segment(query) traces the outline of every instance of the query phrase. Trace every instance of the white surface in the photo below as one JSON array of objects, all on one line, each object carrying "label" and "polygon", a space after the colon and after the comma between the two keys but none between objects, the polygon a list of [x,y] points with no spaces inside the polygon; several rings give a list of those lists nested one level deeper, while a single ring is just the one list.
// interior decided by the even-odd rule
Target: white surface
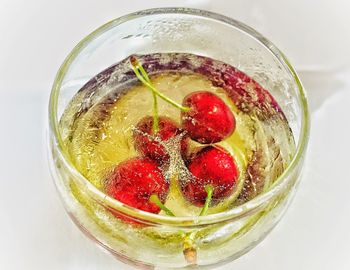
[{"label": "white surface", "polygon": [[[308,92],[312,117],[311,136],[303,180],[294,201],[283,220],[261,244],[245,256],[219,269],[317,270],[350,270],[350,216],[349,212],[350,198],[349,158],[350,144],[349,110],[350,98],[350,72],[344,69],[350,47],[338,42],[322,44],[321,40],[326,36],[345,43],[350,40],[342,32],[342,23],[350,24],[350,17],[343,16],[350,6],[344,1],[317,1],[318,6],[302,5],[303,1],[291,1],[299,4],[301,11],[298,20],[298,30],[301,37],[313,36],[313,42],[301,43],[295,40],[294,30],[285,26],[291,23],[290,16],[285,18],[280,14],[287,14],[284,8],[278,6],[281,1],[263,1],[270,9],[252,0],[252,10],[244,1],[233,1],[228,8],[223,1],[162,1],[150,0],[118,1],[114,0],[100,1],[52,1],[36,0],[30,1],[0,0],[0,199],[0,269],[30,270],[53,269],[85,270],[92,269],[130,269],[102,251],[82,235],[65,213],[56,193],[47,168],[45,128],[47,120],[47,105],[50,88],[57,69],[67,54],[80,39],[106,21],[126,13],[147,7],[185,5],[205,7],[246,21],[260,30],[279,45],[300,69],[319,67],[323,72],[313,72],[301,70],[302,79]],[[323,36],[313,23],[319,22],[322,17],[327,18],[328,23]]]}]

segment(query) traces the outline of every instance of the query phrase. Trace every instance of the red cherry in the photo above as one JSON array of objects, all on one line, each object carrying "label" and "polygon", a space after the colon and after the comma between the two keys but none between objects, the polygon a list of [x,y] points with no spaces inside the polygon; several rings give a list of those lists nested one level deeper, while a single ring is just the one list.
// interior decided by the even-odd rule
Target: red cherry
[{"label": "red cherry", "polygon": [[[133,135],[135,143],[135,148],[145,156],[146,156],[161,162],[168,161],[169,159],[169,155],[166,151],[165,147],[160,142],[165,142],[174,137],[181,134],[181,130],[178,126],[176,122],[171,119],[167,117],[161,116],[159,118],[159,130],[155,136],[152,129],[153,125],[153,117],[149,116],[146,116],[138,123],[135,130]],[[187,144],[188,140],[185,136],[181,141],[181,152],[183,153],[187,151]]]},{"label": "red cherry", "polygon": [[221,98],[211,92],[203,91],[198,91],[190,94],[185,97],[182,105],[191,109],[188,111],[182,111],[181,114],[182,128],[186,130],[191,138],[196,141],[204,144],[215,143],[220,141],[226,138],[232,134],[235,128],[236,121],[234,116],[230,109]]},{"label": "red cherry", "polygon": [[160,208],[154,203],[150,202],[150,198],[153,194],[157,195],[162,203],[165,202],[169,187],[169,183],[165,179],[157,164],[152,160],[148,158],[135,158],[128,160],[121,163],[116,167],[108,178],[105,184],[105,190],[107,194],[125,204],[144,211],[156,214],[160,212]]},{"label": "red cherry", "polygon": [[205,188],[209,184],[213,189],[212,204],[217,204],[224,198],[228,197],[233,191],[237,181],[239,173],[233,157],[225,150],[221,147],[215,146],[207,146],[195,154],[188,164],[188,168],[192,175],[189,179],[183,179],[181,185],[183,194],[188,201],[197,206],[203,206],[207,196]]}]

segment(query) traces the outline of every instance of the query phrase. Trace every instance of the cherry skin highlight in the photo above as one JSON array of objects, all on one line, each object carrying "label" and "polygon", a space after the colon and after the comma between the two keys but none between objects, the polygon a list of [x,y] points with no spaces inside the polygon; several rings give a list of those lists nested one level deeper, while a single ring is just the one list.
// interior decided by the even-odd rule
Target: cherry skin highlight
[{"label": "cherry skin highlight", "polygon": [[230,109],[220,97],[208,91],[198,91],[190,94],[185,97],[182,104],[185,107],[191,108],[187,111],[181,111],[181,120],[182,128],[187,131],[190,138],[200,143],[205,144],[215,143],[221,141],[229,136],[234,132],[236,124],[235,118]]},{"label": "cherry skin highlight", "polygon": [[184,196],[188,201],[197,206],[203,206],[207,197],[207,193],[205,187],[209,185],[213,188],[213,192],[211,204],[214,205],[218,203],[223,199],[231,195],[236,185],[239,174],[234,158],[225,150],[221,147],[217,146],[207,146],[195,154],[188,163],[188,168],[192,176],[188,179],[181,179],[181,185],[182,191]]},{"label": "cherry skin highlight", "polygon": [[[171,119],[167,117],[161,116],[159,118],[159,131],[155,135],[152,129],[153,123],[153,118],[150,116],[146,116],[140,120],[136,127],[133,135],[135,143],[135,147],[142,155],[158,161],[158,162],[163,163],[169,160],[169,155],[166,150],[162,143],[167,141],[172,138],[179,135],[183,132],[179,127],[176,122]],[[187,151],[187,145],[188,141],[186,136],[184,136],[180,143],[181,143],[181,152],[184,153]]]},{"label": "cherry skin highlight", "polygon": [[105,190],[108,195],[127,205],[148,212],[158,214],[161,209],[154,203],[150,202],[150,198],[153,194],[157,195],[161,202],[164,203],[168,194],[169,184],[164,177],[156,162],[148,158],[134,158],[123,162],[116,166],[108,178],[105,183]]}]

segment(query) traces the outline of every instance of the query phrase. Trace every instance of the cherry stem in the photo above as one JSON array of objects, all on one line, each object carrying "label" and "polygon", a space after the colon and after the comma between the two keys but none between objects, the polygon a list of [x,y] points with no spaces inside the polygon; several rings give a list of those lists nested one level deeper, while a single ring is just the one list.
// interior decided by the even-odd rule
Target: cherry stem
[{"label": "cherry stem", "polygon": [[[192,265],[196,265],[197,261],[197,248],[195,242],[195,237],[197,232],[194,231],[184,236],[183,253],[185,257],[186,261]],[[203,216],[207,213],[210,203],[211,202],[214,189],[211,185],[206,185],[205,188],[207,195],[204,206],[203,207],[199,215],[199,216]]]},{"label": "cherry stem", "polygon": [[[154,91],[152,91],[153,101],[153,124],[152,129],[154,134],[157,134],[159,130],[159,124],[158,109],[158,105],[157,96]],[[141,64],[138,64],[138,69],[141,73],[143,77],[147,82],[151,84],[151,81],[147,73]],[[135,63],[140,63],[136,60],[137,62]]]},{"label": "cherry stem", "polygon": [[189,107],[185,107],[174,101],[163,94],[153,86],[146,71],[144,69],[140,62],[139,62],[135,56],[130,57],[130,59],[132,66],[133,70],[138,79],[156,95],[168,103],[181,110],[182,111],[186,112],[190,110],[190,108]]},{"label": "cherry stem", "polygon": [[186,235],[184,232],[185,236],[183,246],[183,253],[186,260],[190,265],[196,265],[197,263],[197,248],[195,243],[194,240],[196,233],[197,232],[191,232],[191,233]]},{"label": "cherry stem", "polygon": [[[133,70],[137,77],[141,80],[140,78],[142,78],[147,82],[150,84],[151,84],[150,78],[149,77],[147,73],[137,59],[133,56],[130,59],[130,61],[132,65]],[[158,107],[157,96],[154,91],[152,91],[153,101],[153,122],[152,129],[154,134],[157,134],[159,130],[159,126]]]},{"label": "cherry stem", "polygon": [[153,99],[153,124],[152,126],[153,134],[157,134],[159,130],[159,124],[158,107],[158,103],[156,94],[153,92],[152,91]]},{"label": "cherry stem", "polygon": [[151,202],[155,204],[169,216],[175,216],[170,209],[169,209],[161,202],[159,198],[156,194],[152,194],[149,199],[150,201]]},{"label": "cherry stem", "polygon": [[199,216],[203,216],[206,215],[207,212],[209,207],[210,203],[211,202],[214,189],[213,188],[211,185],[207,185],[206,187],[205,185],[205,189],[207,193],[207,197],[206,198],[205,203],[199,215]]}]

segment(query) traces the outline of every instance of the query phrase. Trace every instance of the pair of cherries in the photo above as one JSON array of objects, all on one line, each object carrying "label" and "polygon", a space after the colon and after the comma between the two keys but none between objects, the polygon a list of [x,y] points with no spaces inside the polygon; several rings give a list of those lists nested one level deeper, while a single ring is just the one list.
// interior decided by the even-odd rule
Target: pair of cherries
[{"label": "pair of cherries", "polygon": [[[223,148],[213,144],[221,141],[229,136],[234,132],[236,123],[234,115],[224,101],[214,94],[207,91],[199,91],[187,95],[182,102],[182,106],[178,105],[181,110],[181,126],[171,119],[164,116],[155,117],[148,116],[144,118],[137,124],[133,135],[136,149],[141,156],[123,162],[116,166],[109,177],[105,188],[108,195],[128,205],[141,210],[157,214],[162,209],[173,215],[164,205],[169,189],[169,184],[164,177],[160,167],[168,162],[170,158],[164,144],[177,136],[181,136],[180,147],[181,154],[190,173],[186,179],[179,179],[182,192],[185,198],[194,205],[208,207],[209,202],[214,205],[231,194],[235,186],[239,173],[233,157]],[[144,84],[150,88],[151,84],[147,76],[141,76],[136,67],[141,67],[142,75],[146,74],[142,67],[136,60],[131,60],[135,73]],[[193,153],[188,155],[188,144],[190,139],[205,145]],[[155,133],[154,124],[157,120],[157,128]]]}]

